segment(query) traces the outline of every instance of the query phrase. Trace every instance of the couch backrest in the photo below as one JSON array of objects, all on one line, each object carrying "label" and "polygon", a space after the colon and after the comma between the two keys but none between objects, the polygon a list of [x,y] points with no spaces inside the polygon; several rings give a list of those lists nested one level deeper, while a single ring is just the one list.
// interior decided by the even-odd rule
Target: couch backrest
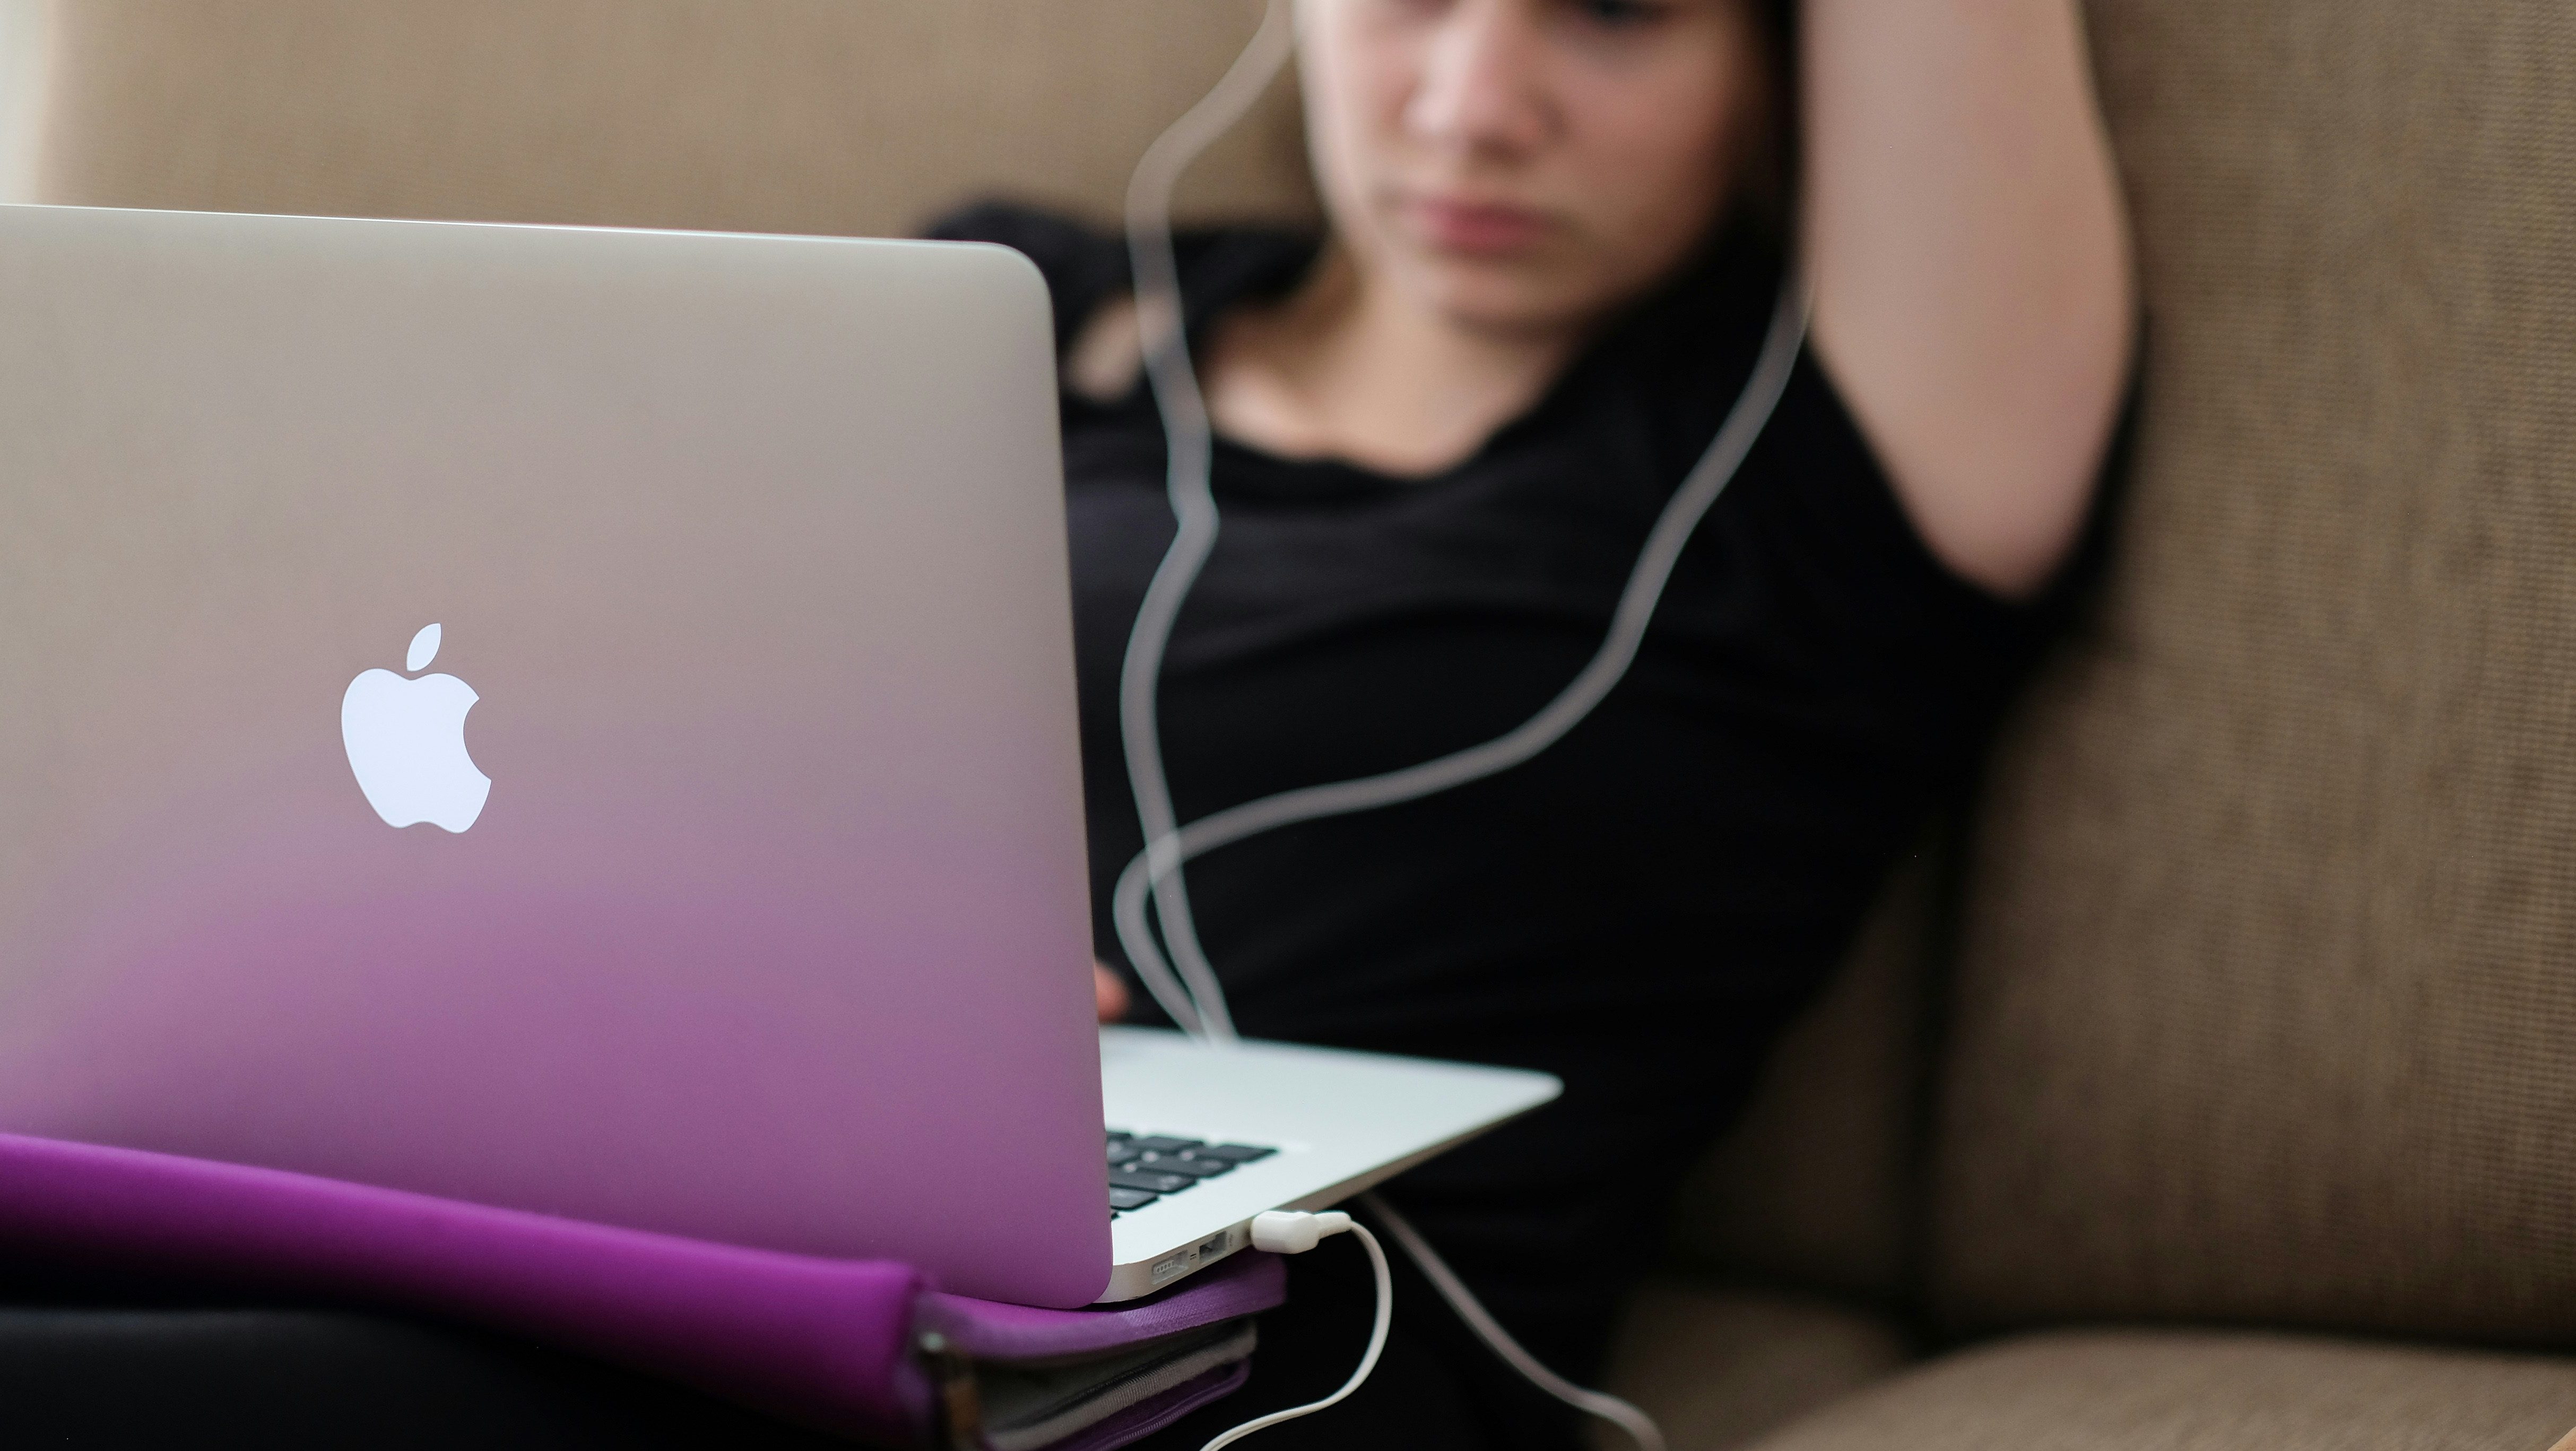
[{"label": "couch backrest", "polygon": [[[1255,0],[316,0],[66,0],[52,6],[51,72],[35,182],[41,199],[79,204],[875,235],[903,235],[961,197],[1001,192],[1114,217],[1128,172],[1150,138],[1214,82],[1260,18]],[[1181,195],[1185,211],[1303,215],[1311,206],[1292,88],[1282,85],[1259,114],[1211,152]]]},{"label": "couch backrest", "polygon": [[2284,1322],[2563,1346],[2576,1344],[2576,81],[2576,9],[2559,0],[2095,0],[2095,46],[2141,239],[2151,341],[2139,449],[2116,564],[2096,616],[2007,733],[1973,855],[1936,1153],[1932,1273],[1942,1309],[1963,1328],[2134,1316]]}]

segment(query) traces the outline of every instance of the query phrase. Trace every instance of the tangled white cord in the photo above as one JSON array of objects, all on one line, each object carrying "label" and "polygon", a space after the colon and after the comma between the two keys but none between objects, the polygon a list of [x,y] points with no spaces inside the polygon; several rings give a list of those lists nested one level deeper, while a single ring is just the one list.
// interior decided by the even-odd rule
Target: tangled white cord
[{"label": "tangled white cord", "polygon": [[1285,63],[1294,45],[1290,0],[1270,0],[1260,29],[1214,88],[1151,144],[1130,179],[1125,214],[1145,371],[1166,428],[1167,490],[1176,519],[1176,533],[1149,584],[1121,663],[1120,708],[1124,755],[1149,855],[1158,863],[1153,888],[1158,911],[1172,937],[1179,982],[1152,943],[1150,930],[1131,935],[1124,911],[1115,914],[1122,943],[1134,961],[1141,943],[1154,966],[1138,968],[1149,990],[1183,1030],[1221,1042],[1236,1037],[1218,982],[1198,943],[1179,866],[1177,825],[1160,748],[1157,693],[1161,664],[1174,622],[1216,539],[1219,515],[1208,482],[1212,444],[1210,425],[1189,352],[1170,230],[1169,204],[1179,176],[1207,145],[1237,122]]},{"label": "tangled white cord", "polygon": [[1360,1200],[1385,1226],[1466,1325],[1503,1361],[1541,1390],[1566,1405],[1619,1427],[1641,1451],[1667,1451],[1665,1438],[1652,1418],[1631,1402],[1575,1385],[1552,1371],[1525,1350],[1482,1305],[1413,1226],[1378,1195],[1370,1192]]},{"label": "tangled white cord", "polygon": [[1794,271],[1785,282],[1751,375],[1710,443],[1658,516],[1614,607],[1611,627],[1593,658],[1544,709],[1501,737],[1406,768],[1357,779],[1284,791],[1178,826],[1160,748],[1157,694],[1161,665],[1177,615],[1216,541],[1220,515],[1210,486],[1211,426],[1190,356],[1169,224],[1170,195],[1187,164],[1246,111],[1294,49],[1289,0],[1271,0],[1261,28],[1215,88],[1150,146],[1127,189],[1126,220],[1146,373],[1163,418],[1167,440],[1167,489],[1177,530],[1145,593],[1122,661],[1120,700],[1122,742],[1145,845],[1122,871],[1111,898],[1113,926],[1141,982],[1181,1029],[1220,1044],[1237,1038],[1223,992],[1198,937],[1186,890],[1185,864],[1208,851],[1283,826],[1416,800],[1517,766],[1562,738],[1607,696],[1634,660],[1669,577],[1696,526],[1731,481],[1783,395],[1805,342],[1809,292]]},{"label": "tangled white cord", "polygon": [[[1269,0],[1261,27],[1215,87],[1151,144],[1130,180],[1125,215],[1145,373],[1164,422],[1174,535],[1144,594],[1122,661],[1119,698],[1122,745],[1145,845],[1122,871],[1111,897],[1114,929],[1141,982],[1179,1027],[1208,1042],[1237,1041],[1222,988],[1197,935],[1183,868],[1198,855],[1278,827],[1416,800],[1517,766],[1561,739],[1608,695],[1635,660],[1660,597],[1693,531],[1735,475],[1784,394],[1804,345],[1810,308],[1808,291],[1794,269],[1785,282],[1747,382],[1710,443],[1653,524],[1615,606],[1609,631],[1592,659],[1545,708],[1503,736],[1409,767],[1368,777],[1276,793],[1182,825],[1177,820],[1160,746],[1157,692],[1162,664],[1178,614],[1214,547],[1220,520],[1211,485],[1212,429],[1190,353],[1168,214],[1174,189],[1185,167],[1250,109],[1295,47],[1291,0]],[[1370,1196],[1372,1207],[1446,1300],[1498,1356],[1550,1396],[1620,1427],[1645,1451],[1664,1451],[1654,1422],[1632,1404],[1572,1385],[1527,1355],[1402,1216]],[[1391,1286],[1376,1239],[1354,1225],[1377,1264],[1380,1292],[1377,1327],[1359,1371],[1332,1397],[1239,1426],[1208,1444],[1211,1451],[1265,1426],[1333,1405],[1356,1389],[1376,1363],[1391,1313]]]},{"label": "tangled white cord", "polygon": [[[1356,1391],[1373,1371],[1385,1347],[1392,1319],[1392,1276],[1383,1247],[1371,1230],[1340,1211],[1311,1214],[1293,1212],[1270,1212],[1255,1218],[1253,1230],[1255,1247],[1293,1254],[1313,1247],[1321,1237],[1347,1233],[1359,1239],[1372,1265],[1376,1307],[1370,1337],[1357,1368],[1338,1389],[1315,1401],[1269,1413],[1233,1427],[1206,1442],[1201,1451],[1217,1451],[1260,1430],[1333,1407]],[[1269,1231],[1286,1231],[1286,1239],[1272,1240]]]}]

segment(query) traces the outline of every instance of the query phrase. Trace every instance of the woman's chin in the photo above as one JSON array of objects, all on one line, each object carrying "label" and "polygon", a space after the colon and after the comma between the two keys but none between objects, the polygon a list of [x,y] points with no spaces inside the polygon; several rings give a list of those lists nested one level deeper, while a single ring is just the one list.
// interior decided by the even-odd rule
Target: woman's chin
[{"label": "woman's chin", "polygon": [[1468,331],[1500,335],[1548,336],[1584,329],[1605,309],[1583,289],[1566,285],[1562,280],[1503,267],[1447,265],[1422,269],[1413,292],[1429,309],[1454,326]]}]

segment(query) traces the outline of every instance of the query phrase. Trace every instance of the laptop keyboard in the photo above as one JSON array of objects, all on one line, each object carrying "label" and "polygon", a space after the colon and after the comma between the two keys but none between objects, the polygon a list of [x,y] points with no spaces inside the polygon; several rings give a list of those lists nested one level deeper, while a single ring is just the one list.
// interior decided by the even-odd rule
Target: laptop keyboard
[{"label": "laptop keyboard", "polygon": [[1148,1206],[1161,1197],[1184,1192],[1203,1180],[1216,1177],[1277,1152],[1274,1148],[1234,1143],[1212,1144],[1194,1139],[1141,1135],[1109,1128],[1106,1139],[1111,1217]]}]

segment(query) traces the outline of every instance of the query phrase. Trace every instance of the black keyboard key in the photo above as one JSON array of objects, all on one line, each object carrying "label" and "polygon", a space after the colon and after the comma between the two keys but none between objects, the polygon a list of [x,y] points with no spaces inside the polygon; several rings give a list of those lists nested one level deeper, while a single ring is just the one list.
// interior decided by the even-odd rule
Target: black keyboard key
[{"label": "black keyboard key", "polygon": [[1194,1179],[1214,1177],[1240,1165],[1269,1157],[1278,1151],[1271,1147],[1233,1143],[1212,1144],[1175,1136],[1142,1135],[1110,1129],[1105,1134],[1106,1160],[1111,1169]]},{"label": "black keyboard key", "polygon": [[1184,1151],[1202,1147],[1201,1141],[1181,1138],[1152,1136],[1131,1139],[1131,1145],[1139,1154],[1146,1153],[1176,1155]]},{"label": "black keyboard key", "polygon": [[1270,1156],[1277,1151],[1271,1148],[1239,1144],[1203,1145],[1190,1149],[1189,1156],[1193,1158],[1222,1160],[1234,1164],[1246,1163]]},{"label": "black keyboard key", "polygon": [[1127,1167],[1135,1171],[1184,1174],[1196,1178],[1209,1178],[1229,1171],[1236,1166],[1228,1161],[1201,1158],[1191,1155],[1146,1154]]},{"label": "black keyboard key", "polygon": [[1112,1186],[1108,1191],[1109,1203],[1113,1210],[1133,1210],[1154,1202],[1158,1196],[1154,1193],[1138,1189]]},{"label": "black keyboard key", "polygon": [[1157,1172],[1148,1170],[1116,1169],[1109,1172],[1108,1181],[1112,1187],[1141,1191],[1157,1195],[1171,1193],[1187,1188],[1197,1182],[1193,1176]]}]

